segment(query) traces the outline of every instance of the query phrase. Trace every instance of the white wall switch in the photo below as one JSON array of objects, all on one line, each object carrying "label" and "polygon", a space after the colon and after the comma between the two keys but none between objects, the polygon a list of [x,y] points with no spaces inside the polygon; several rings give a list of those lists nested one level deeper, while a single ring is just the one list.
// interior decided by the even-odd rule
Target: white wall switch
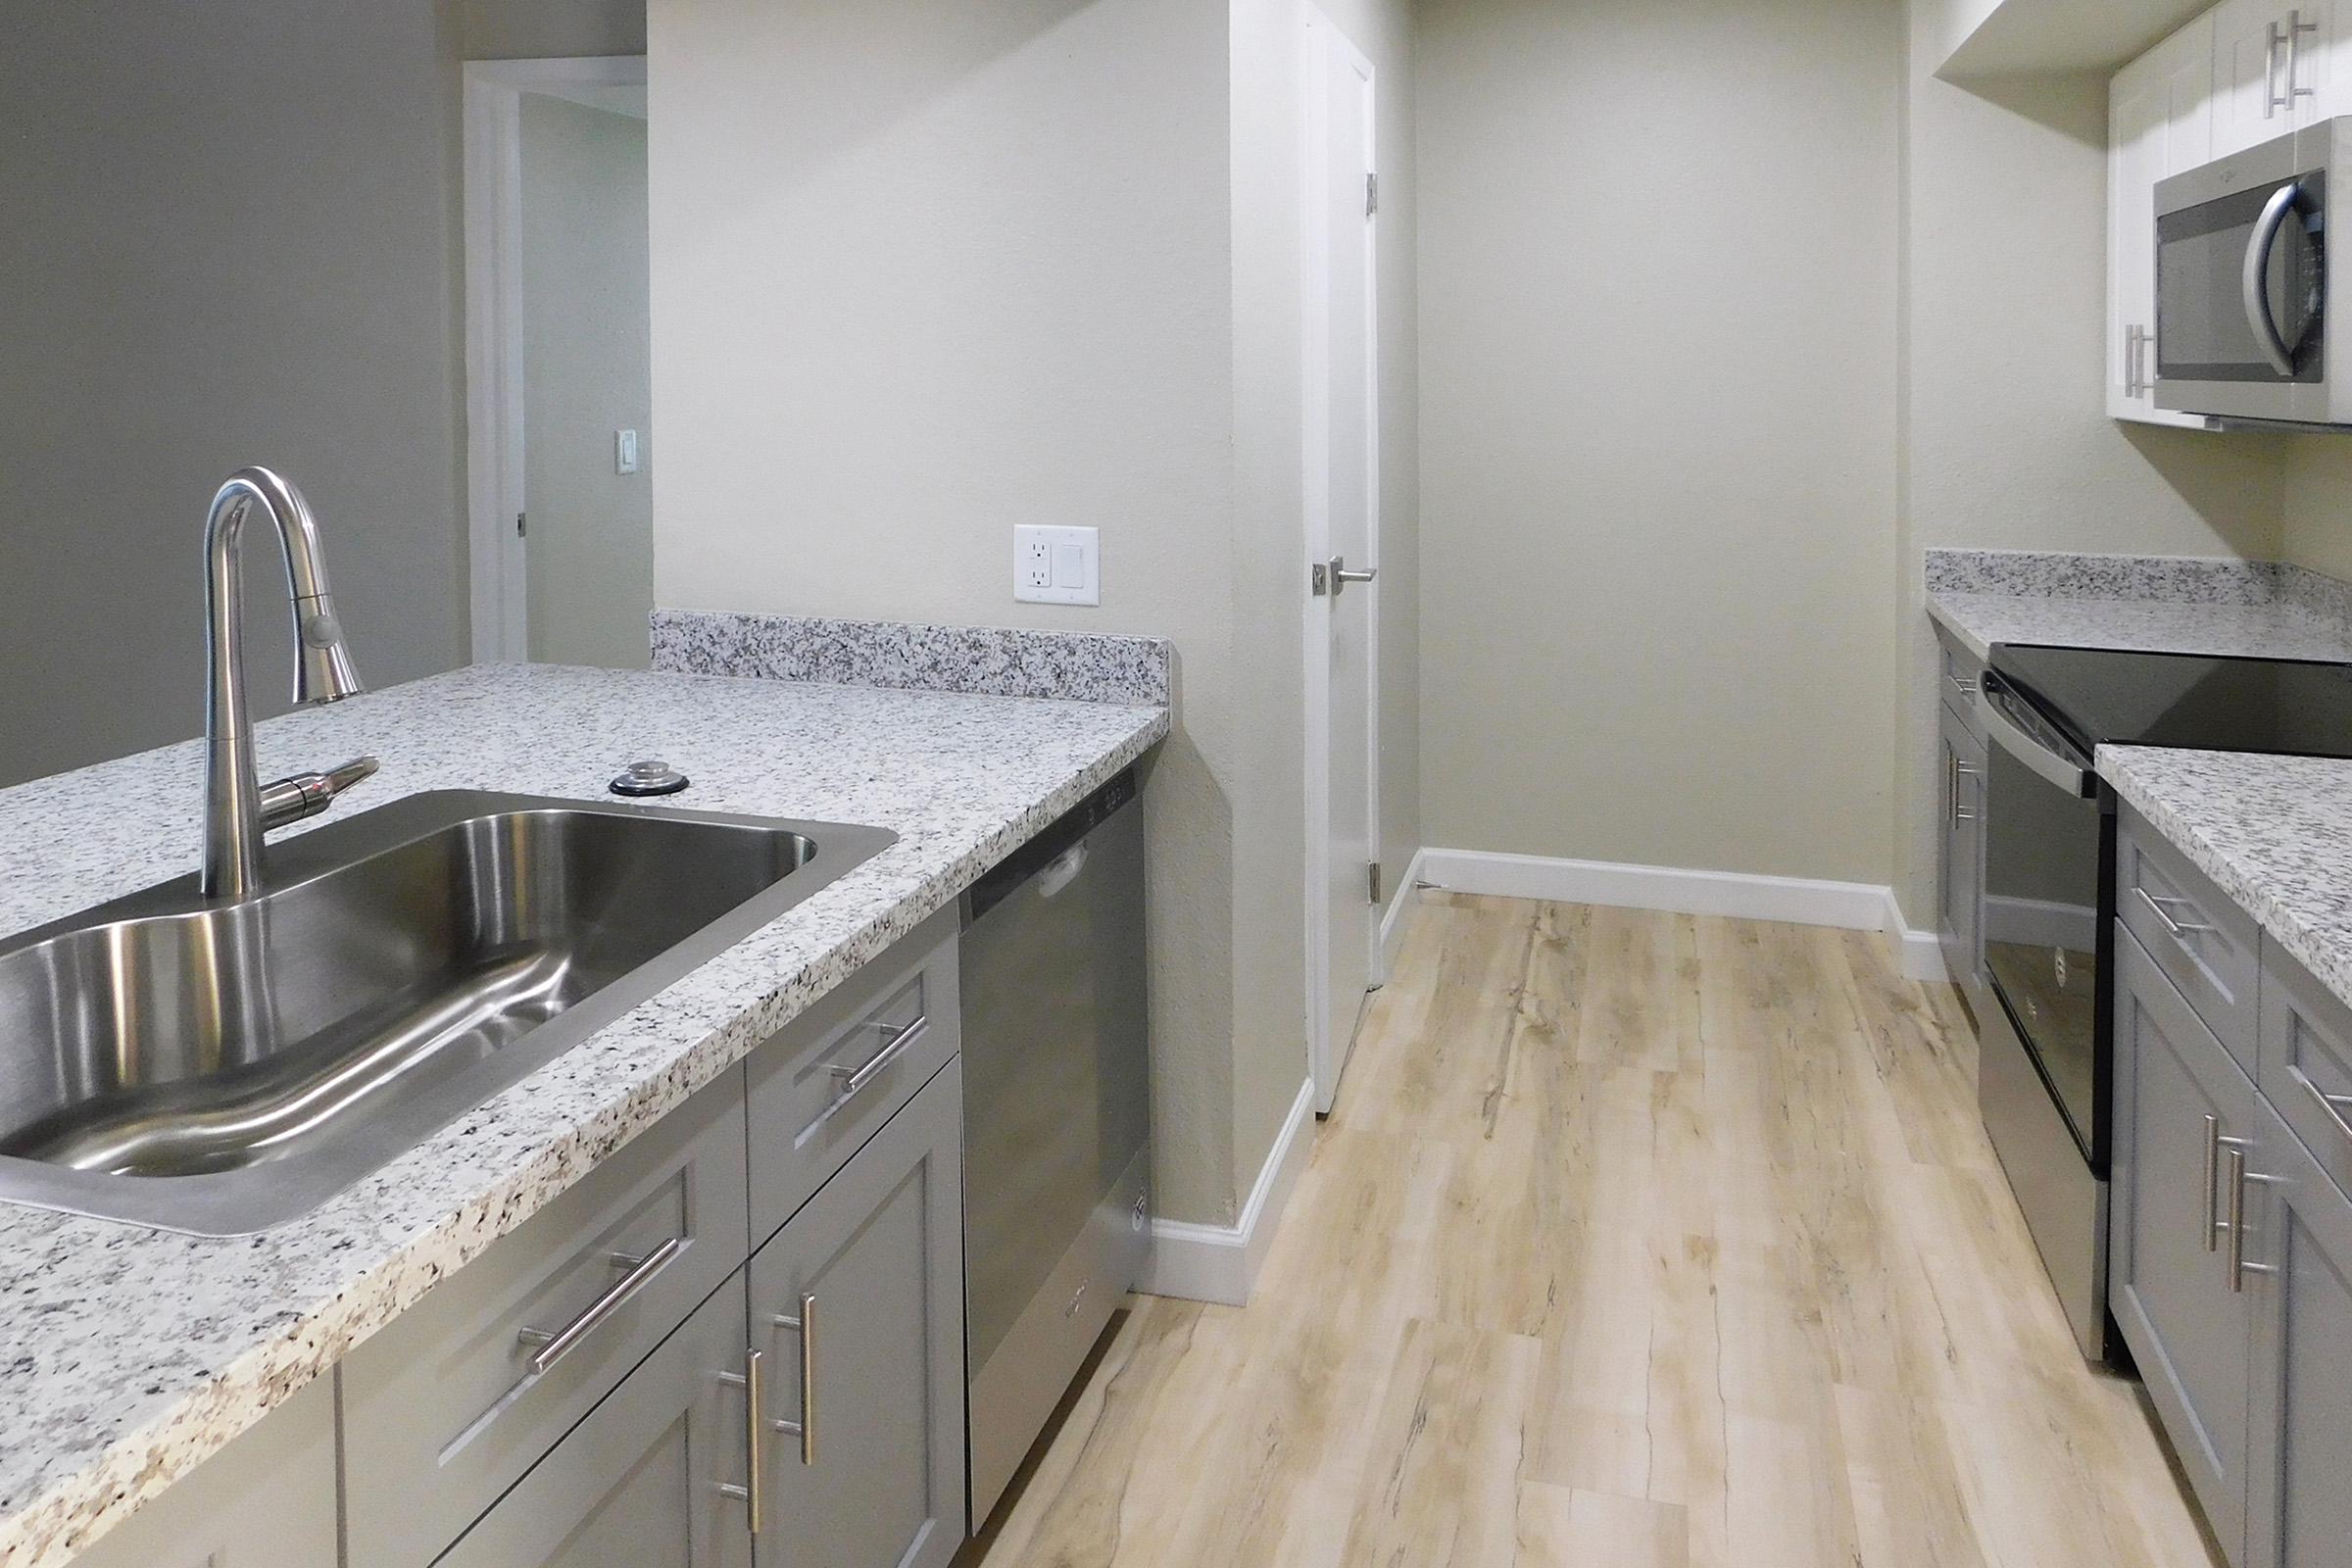
[{"label": "white wall switch", "polygon": [[633,429],[621,429],[615,431],[615,473],[624,475],[636,473],[639,469],[639,433]]},{"label": "white wall switch", "polygon": [[1015,601],[1093,606],[1100,605],[1099,530],[1093,527],[1015,525],[1013,593]]}]

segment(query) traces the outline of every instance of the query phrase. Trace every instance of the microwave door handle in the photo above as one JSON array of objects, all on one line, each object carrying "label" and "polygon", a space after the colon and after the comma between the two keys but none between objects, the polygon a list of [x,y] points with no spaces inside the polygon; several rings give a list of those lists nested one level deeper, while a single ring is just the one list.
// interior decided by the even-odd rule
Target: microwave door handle
[{"label": "microwave door handle", "polygon": [[2293,355],[2276,325],[2271,309],[2268,273],[2273,245],[2300,194],[2299,182],[2290,181],[2274,191],[2264,206],[2248,241],[2241,281],[2241,295],[2246,318],[2266,358],[2282,376],[2294,374]]},{"label": "microwave door handle", "polygon": [[1975,705],[1989,736],[2037,776],[2079,799],[2091,799],[2095,793],[2095,776],[2035,740],[1996,706],[1984,682],[1980,682]]}]

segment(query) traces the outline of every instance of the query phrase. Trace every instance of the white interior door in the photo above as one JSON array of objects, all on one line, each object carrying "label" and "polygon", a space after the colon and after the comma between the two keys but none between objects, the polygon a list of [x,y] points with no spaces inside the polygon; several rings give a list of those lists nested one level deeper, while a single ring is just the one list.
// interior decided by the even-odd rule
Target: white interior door
[{"label": "white interior door", "polygon": [[1307,619],[1309,1035],[1318,1109],[1331,1109],[1373,977],[1378,924],[1370,872],[1376,856],[1377,488],[1373,76],[1368,60],[1317,14],[1308,23],[1305,162],[1305,485],[1309,608]]}]

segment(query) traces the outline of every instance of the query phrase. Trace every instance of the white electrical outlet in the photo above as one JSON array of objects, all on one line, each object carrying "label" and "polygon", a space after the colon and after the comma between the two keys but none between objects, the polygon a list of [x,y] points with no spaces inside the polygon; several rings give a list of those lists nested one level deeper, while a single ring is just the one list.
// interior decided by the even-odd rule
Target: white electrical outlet
[{"label": "white electrical outlet", "polygon": [[1093,527],[1015,525],[1013,590],[1015,601],[1091,606],[1101,605],[1099,530]]}]

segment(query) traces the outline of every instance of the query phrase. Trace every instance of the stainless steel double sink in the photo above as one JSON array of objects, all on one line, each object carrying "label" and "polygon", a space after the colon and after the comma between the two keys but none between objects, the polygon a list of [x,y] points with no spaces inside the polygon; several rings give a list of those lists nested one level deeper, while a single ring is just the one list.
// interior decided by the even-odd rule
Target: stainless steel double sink
[{"label": "stainless steel double sink", "polygon": [[213,1236],[252,1233],[305,1212],[427,1138],[895,841],[884,829],[458,791],[417,794],[271,846],[263,894],[227,905],[203,901],[191,875],[0,942],[0,1199]]}]

